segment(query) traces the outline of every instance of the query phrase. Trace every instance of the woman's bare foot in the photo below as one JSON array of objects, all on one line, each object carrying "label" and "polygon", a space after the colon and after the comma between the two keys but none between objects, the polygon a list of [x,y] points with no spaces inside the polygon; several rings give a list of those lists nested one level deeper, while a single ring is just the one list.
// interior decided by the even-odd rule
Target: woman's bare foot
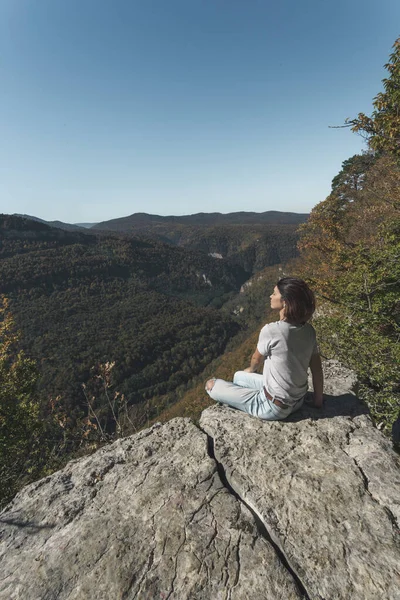
[{"label": "woman's bare foot", "polygon": [[210,392],[213,388],[216,380],[214,377],[206,382],[205,387],[206,391]]}]

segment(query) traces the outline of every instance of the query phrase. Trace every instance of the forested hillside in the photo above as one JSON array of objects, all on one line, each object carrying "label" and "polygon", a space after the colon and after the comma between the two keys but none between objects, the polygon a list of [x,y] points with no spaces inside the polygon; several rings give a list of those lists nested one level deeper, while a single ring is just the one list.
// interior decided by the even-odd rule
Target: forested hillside
[{"label": "forested hillside", "polygon": [[37,222],[3,215],[0,219],[0,292],[7,296],[17,329],[21,331],[20,346],[39,364],[39,392],[43,397],[60,395],[68,415],[77,420],[86,402],[81,385],[89,380],[91,370],[97,363],[114,362],[113,380],[130,404],[140,404],[150,397],[171,390],[197,373],[213,358],[222,352],[228,340],[239,328],[232,318],[212,308],[224,302],[249,276],[244,270],[195,252],[191,252],[157,243],[60,231]]},{"label": "forested hillside", "polygon": [[219,261],[198,252],[185,251],[165,244],[120,236],[96,236],[84,233],[66,232],[35,221],[14,216],[0,215],[1,292],[5,293],[19,289],[42,288],[48,286],[50,290],[67,287],[89,277],[93,281],[102,281],[109,277],[134,278],[137,285],[143,285],[157,291],[175,296],[180,295],[201,305],[206,305],[227,293],[237,289],[248,277],[249,273],[228,261]]},{"label": "forested hillside", "polygon": [[201,251],[217,258],[228,258],[234,263],[240,266],[250,273],[254,273],[268,266],[285,262],[298,255],[297,244],[299,237],[297,225],[226,225],[202,227],[196,227],[181,225],[174,226],[161,224],[142,231],[139,236],[149,239],[158,239],[175,245],[193,250]]},{"label": "forested hillside", "polygon": [[397,39],[387,66],[388,78],[383,81],[384,91],[379,93],[374,100],[374,110],[370,118],[361,113],[347,124],[355,131],[361,133],[368,139],[368,147],[365,153],[344,160],[340,173],[333,179],[331,194],[313,209],[308,222],[302,228],[300,246],[304,272],[322,301],[316,323],[323,351],[327,356],[336,357],[359,373],[361,384],[360,392],[367,401],[380,427],[390,431],[391,425],[398,415],[400,406],[400,118],[400,39]]},{"label": "forested hillside", "polygon": [[298,225],[305,222],[307,215],[291,213],[281,213],[273,210],[263,213],[242,212],[225,214],[215,213],[201,213],[196,215],[174,216],[165,217],[138,213],[131,216],[102,223],[96,226],[96,230],[103,231],[109,230],[127,233],[147,239],[157,240],[174,245],[204,252],[218,258],[228,258],[252,274],[267,266],[285,262],[298,255],[297,244],[299,238]]}]

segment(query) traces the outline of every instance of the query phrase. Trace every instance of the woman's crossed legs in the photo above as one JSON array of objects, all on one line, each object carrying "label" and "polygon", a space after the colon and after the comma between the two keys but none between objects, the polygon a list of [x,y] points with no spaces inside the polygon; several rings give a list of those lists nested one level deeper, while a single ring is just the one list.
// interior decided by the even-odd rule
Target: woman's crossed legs
[{"label": "woman's crossed legs", "polygon": [[[284,408],[279,407],[266,397],[263,390],[263,376],[256,373],[250,373],[243,371],[239,371],[234,374],[233,383],[220,379],[211,379],[206,382],[206,391],[215,401],[223,403],[257,417],[267,420],[280,420],[286,418],[292,411],[292,407]],[[300,409],[301,403],[295,407]]]}]

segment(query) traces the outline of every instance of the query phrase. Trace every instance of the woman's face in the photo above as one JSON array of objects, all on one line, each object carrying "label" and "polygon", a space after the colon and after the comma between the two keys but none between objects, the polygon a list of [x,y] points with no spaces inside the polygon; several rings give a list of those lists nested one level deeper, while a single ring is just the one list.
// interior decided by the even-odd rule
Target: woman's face
[{"label": "woman's face", "polygon": [[270,297],[270,303],[271,309],[276,310],[281,310],[283,307],[283,300],[277,286],[275,286],[274,290]]}]

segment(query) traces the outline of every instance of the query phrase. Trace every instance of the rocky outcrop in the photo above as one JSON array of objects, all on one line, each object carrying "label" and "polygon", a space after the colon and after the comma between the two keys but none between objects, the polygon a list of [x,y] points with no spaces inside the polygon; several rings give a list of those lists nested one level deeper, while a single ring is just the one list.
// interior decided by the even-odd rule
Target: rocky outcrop
[{"label": "rocky outcrop", "polygon": [[258,421],[247,419],[245,423],[238,412],[230,411],[228,419],[225,410],[214,408],[204,412],[200,423],[214,440],[215,457],[223,467],[228,482],[238,495],[257,515],[312,599],[353,600],[395,599],[400,597],[400,562],[397,515],[400,507],[399,485],[400,473],[396,458],[366,416],[309,419],[290,422],[272,422],[266,426]]},{"label": "rocky outcrop", "polygon": [[400,599],[399,506],[399,461],[386,439],[372,425],[364,406],[348,391],[355,381],[334,363],[327,365],[327,399],[322,411],[307,406],[284,422],[263,422],[225,407],[215,406],[203,412],[199,428],[189,420],[179,418],[118,441],[91,456],[69,463],[64,469],[23,489],[0,516],[0,599],[48,600],[55,599],[226,599],[395,600]]},{"label": "rocky outcrop", "polygon": [[92,456],[69,464],[65,469],[24,489],[0,517],[2,529],[0,598],[6,600],[17,599],[105,599],[230,598],[234,599],[271,597],[285,600],[301,598],[296,583],[272,548],[259,533],[250,511],[225,488],[218,474],[216,462],[209,456],[207,436],[187,419],[176,419],[161,427],[156,426],[101,450]]}]

